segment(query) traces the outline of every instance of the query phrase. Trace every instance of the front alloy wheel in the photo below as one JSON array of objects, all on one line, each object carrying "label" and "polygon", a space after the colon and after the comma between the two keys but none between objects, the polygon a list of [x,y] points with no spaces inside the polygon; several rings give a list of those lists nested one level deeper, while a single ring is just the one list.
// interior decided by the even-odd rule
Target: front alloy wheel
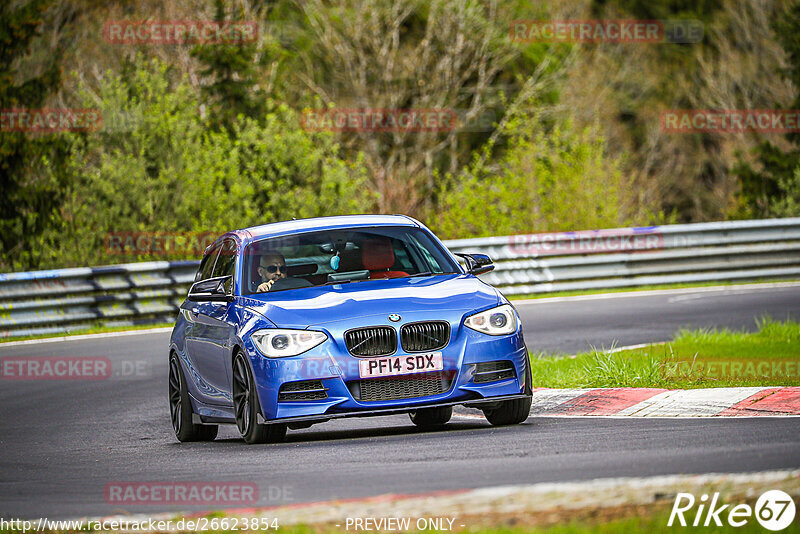
[{"label": "front alloy wheel", "polygon": [[258,424],[257,418],[260,408],[251,372],[243,353],[239,352],[234,360],[233,373],[233,398],[236,423],[239,431],[246,443],[251,444],[283,441],[288,427],[284,424]]}]

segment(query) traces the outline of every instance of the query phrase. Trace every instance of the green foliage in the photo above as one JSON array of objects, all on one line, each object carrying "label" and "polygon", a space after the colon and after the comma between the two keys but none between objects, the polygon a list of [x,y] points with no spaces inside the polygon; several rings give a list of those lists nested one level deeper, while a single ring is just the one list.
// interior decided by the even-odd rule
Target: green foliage
[{"label": "green foliage", "polygon": [[[224,127],[230,130],[238,114],[253,117],[261,117],[265,111],[265,95],[257,86],[257,66],[256,58],[257,52],[255,43],[242,42],[236,43],[215,43],[198,46],[192,50],[192,55],[201,61],[202,66],[199,73],[210,80],[202,89],[203,95],[210,104],[210,123],[217,128]],[[227,18],[225,11],[225,3],[221,0],[215,0],[215,20],[220,23],[241,21],[241,18]]]},{"label": "green foliage", "polygon": [[[781,148],[768,141],[758,146],[755,152],[758,164],[756,169],[746,162],[740,160],[734,172],[738,175],[741,187],[738,210],[733,215],[738,218],[758,218],[797,215],[800,211],[798,204],[800,197],[800,182],[796,176],[800,166],[800,133],[789,133],[786,137],[790,148]],[[800,4],[795,4],[784,19],[774,22],[776,35],[785,51],[789,65],[782,75],[791,80],[796,90],[795,96],[791,109],[800,109]]]},{"label": "green foliage", "polygon": [[[17,269],[23,266],[36,265],[40,256],[40,234],[59,223],[58,210],[65,186],[62,174],[45,175],[41,171],[44,164],[56,169],[64,163],[66,146],[62,136],[53,134],[36,134],[3,131],[0,137],[0,257],[0,269]],[[58,90],[60,82],[59,57],[55,52],[43,70],[32,77],[21,73],[42,24],[42,14],[49,2],[38,0],[15,6],[6,2],[0,3],[0,110],[41,108],[50,95]]]},{"label": "green foliage", "polygon": [[734,218],[762,218],[776,216],[781,216],[773,208],[780,209],[789,199],[783,197],[786,192],[785,187],[791,184],[795,171],[800,165],[800,150],[785,150],[769,142],[764,142],[755,149],[759,169],[755,169],[748,163],[740,160],[734,169],[735,174],[739,177],[740,187],[737,207],[733,214]]},{"label": "green foliage", "polygon": [[[445,237],[599,228],[664,221],[651,213],[663,209],[675,220],[690,222],[728,215],[735,191],[728,155],[756,144],[758,139],[709,133],[682,136],[657,134],[658,109],[769,106],[772,99],[786,100],[787,84],[768,84],[760,74],[781,63],[779,40],[790,66],[782,75],[800,88],[800,6],[787,3],[723,2],[716,0],[594,0],[577,7],[557,3],[401,0],[397,2],[286,0],[172,2],[168,17],[258,22],[259,36],[256,42],[200,45],[187,50],[179,45],[109,46],[102,38],[102,22],[115,18],[159,20],[154,6],[130,1],[123,7],[99,2],[35,0],[0,4],[0,108],[102,107],[105,127],[97,132],[66,134],[1,133],[0,145],[0,271],[152,259],[104,255],[103,236],[108,231],[178,232],[223,230],[285,218],[367,211],[403,212],[422,218]],[[626,19],[697,19],[706,26],[702,42],[690,45],[580,44],[522,43],[509,40],[509,22],[518,19],[552,20],[565,18]],[[792,134],[780,143],[763,143],[751,166],[741,163],[735,171],[740,183],[738,217],[798,215],[800,135]],[[299,127],[297,112],[304,107],[453,109],[465,118],[455,129],[435,132],[363,132],[309,133]],[[765,31],[764,20],[775,20],[776,37]]]},{"label": "green foliage", "polygon": [[57,234],[48,234],[49,253],[61,265],[79,265],[150,259],[146,256],[122,258],[102,252],[107,232],[213,232],[219,234],[229,230],[291,218],[370,211],[373,198],[364,185],[367,177],[359,159],[349,163],[338,156],[338,147],[330,134],[311,134],[301,129],[295,112],[284,105],[270,104],[262,122],[239,115],[230,132],[210,130],[198,113],[198,97],[185,80],[172,80],[168,66],[153,60],[128,76],[108,74],[98,90],[103,115],[109,119],[108,129],[91,136],[73,135],[70,162],[72,187],[64,209],[65,227]]},{"label": "green foliage", "polygon": [[796,217],[800,216],[800,166],[795,168],[794,172],[790,177],[779,178],[778,188],[781,193],[772,199],[771,212],[777,217]]},{"label": "green foliage", "polygon": [[484,159],[477,159],[452,186],[440,196],[443,200],[436,229],[448,238],[616,227],[627,223],[623,207],[631,187],[620,170],[620,160],[606,155],[604,139],[590,128],[575,132],[570,121],[549,129],[533,114],[520,114],[507,122],[505,132],[509,138],[509,148],[495,168],[484,163],[492,154],[493,146],[484,147]]},{"label": "green foliage", "polygon": [[596,0],[592,3],[598,6],[613,4],[617,4],[623,9],[640,19],[651,20],[659,19],[663,20],[678,17],[707,19],[722,7],[720,0],[622,0],[608,1]]}]

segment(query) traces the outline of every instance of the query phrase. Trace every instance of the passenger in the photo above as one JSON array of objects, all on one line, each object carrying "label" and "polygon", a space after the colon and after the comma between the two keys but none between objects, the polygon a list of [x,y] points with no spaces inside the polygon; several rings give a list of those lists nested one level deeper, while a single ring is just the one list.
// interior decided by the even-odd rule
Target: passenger
[{"label": "passenger", "polygon": [[257,287],[257,292],[267,292],[277,280],[287,278],[287,268],[284,256],[276,252],[268,252],[261,257],[258,269],[258,272],[263,282]]}]

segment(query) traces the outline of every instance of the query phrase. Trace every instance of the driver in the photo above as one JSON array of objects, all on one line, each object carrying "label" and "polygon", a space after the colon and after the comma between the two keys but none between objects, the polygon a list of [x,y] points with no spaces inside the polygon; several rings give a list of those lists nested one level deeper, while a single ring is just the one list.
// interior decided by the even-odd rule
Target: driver
[{"label": "driver", "polygon": [[275,252],[267,252],[260,259],[258,270],[259,275],[261,276],[262,282],[257,288],[257,292],[268,292],[276,280],[287,277],[287,269],[285,259],[282,254]]}]

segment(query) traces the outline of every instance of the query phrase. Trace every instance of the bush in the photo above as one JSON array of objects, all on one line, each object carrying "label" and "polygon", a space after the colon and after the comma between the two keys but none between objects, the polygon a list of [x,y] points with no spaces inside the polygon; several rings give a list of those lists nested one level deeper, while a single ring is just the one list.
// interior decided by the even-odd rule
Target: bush
[{"label": "bush", "polygon": [[630,183],[620,171],[620,160],[606,155],[604,140],[591,128],[575,131],[569,121],[549,129],[534,115],[519,115],[510,119],[503,130],[509,138],[509,149],[496,167],[488,167],[482,162],[491,159],[493,146],[485,146],[483,157],[478,159],[460,176],[442,191],[437,230],[449,238],[517,234],[534,232],[608,228],[626,224],[625,206],[630,194]]},{"label": "bush", "polygon": [[[360,159],[348,163],[338,156],[339,149],[331,135],[302,131],[296,113],[285,106],[269,102],[266,117],[239,117],[231,130],[214,131],[206,126],[196,92],[184,81],[173,81],[166,65],[153,61],[130,75],[107,75],[96,92],[105,123],[102,131],[72,136],[71,159],[72,187],[63,210],[64,226],[48,238],[54,266],[83,265],[154,259],[146,255],[125,258],[104,252],[104,239],[107,232],[211,232],[219,234],[229,230],[286,219],[370,211],[374,198],[366,187],[366,173]],[[90,92],[85,87],[88,107]]]},{"label": "bush", "polygon": [[800,167],[796,167],[791,177],[778,179],[778,188],[781,194],[771,200],[772,213],[777,217],[796,217],[800,216]]}]

